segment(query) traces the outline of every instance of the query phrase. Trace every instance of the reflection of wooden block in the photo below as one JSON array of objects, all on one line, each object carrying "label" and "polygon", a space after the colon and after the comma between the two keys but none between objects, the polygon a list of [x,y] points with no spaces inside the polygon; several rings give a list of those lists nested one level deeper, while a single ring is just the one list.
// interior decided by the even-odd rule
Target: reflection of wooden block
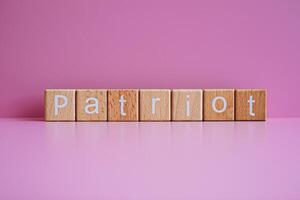
[{"label": "reflection of wooden block", "polygon": [[208,90],[204,90],[204,120],[208,120],[207,121],[211,120],[216,121],[223,120],[230,121],[234,120],[234,89],[206,89]]},{"label": "reflection of wooden block", "polygon": [[113,90],[108,90],[108,120],[111,121],[138,121],[139,117],[138,112],[139,114],[139,91],[136,89],[121,89],[119,90],[115,89],[111,89]]},{"label": "reflection of wooden block", "polygon": [[143,121],[170,121],[171,119],[171,100],[170,102],[171,96],[171,90],[165,89],[142,89],[144,90],[140,90],[140,120]]},{"label": "reflection of wooden block", "polygon": [[202,120],[202,116],[203,108],[202,110],[203,104],[202,97],[203,93],[201,89],[193,89],[189,90],[187,89],[179,90],[175,89],[177,90],[172,90],[172,120],[175,121],[200,121]]},{"label": "reflection of wooden block", "polygon": [[238,89],[235,94],[236,100],[236,105],[235,110],[236,108],[235,115],[235,119],[238,120],[266,120],[266,90],[260,89]]},{"label": "reflection of wooden block", "polygon": [[76,90],[76,117],[77,121],[106,121],[107,119],[107,90],[101,89],[79,89],[81,90]]},{"label": "reflection of wooden block", "polygon": [[45,100],[45,120],[48,121],[75,121],[75,90],[67,89],[46,89],[45,92],[44,96]]}]

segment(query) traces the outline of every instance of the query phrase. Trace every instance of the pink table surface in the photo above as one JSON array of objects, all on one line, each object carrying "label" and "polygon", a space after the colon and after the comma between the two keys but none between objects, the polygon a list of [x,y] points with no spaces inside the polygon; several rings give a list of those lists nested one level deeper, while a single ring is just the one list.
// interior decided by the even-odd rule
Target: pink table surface
[{"label": "pink table surface", "polygon": [[140,199],[273,199],[300,199],[300,118],[282,118],[270,119],[266,122],[204,122],[174,123],[170,122],[156,123],[92,123],[46,122],[36,119],[9,119],[1,118],[0,123],[0,199]]}]

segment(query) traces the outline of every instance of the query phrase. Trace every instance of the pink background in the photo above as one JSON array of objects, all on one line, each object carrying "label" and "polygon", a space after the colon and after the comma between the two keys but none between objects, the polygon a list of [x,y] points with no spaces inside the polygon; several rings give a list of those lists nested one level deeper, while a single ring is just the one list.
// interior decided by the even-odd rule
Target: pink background
[{"label": "pink background", "polygon": [[300,1],[295,0],[279,1],[198,1],[161,0],[147,1],[138,0],[134,1],[78,1],[0,0],[0,83],[1,94],[0,103],[0,116],[25,116],[38,117],[43,115],[43,92],[45,88],[215,88],[268,88],[268,108],[269,116],[299,116],[300,110],[298,103],[300,96],[298,89],[300,82],[298,77],[300,58]]}]

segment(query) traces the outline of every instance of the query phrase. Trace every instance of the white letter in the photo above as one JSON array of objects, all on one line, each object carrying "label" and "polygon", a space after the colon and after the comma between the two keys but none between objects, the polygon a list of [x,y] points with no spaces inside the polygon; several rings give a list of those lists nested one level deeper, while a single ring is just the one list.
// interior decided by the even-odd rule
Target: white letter
[{"label": "white letter", "polygon": [[[213,111],[217,113],[221,113],[225,111],[227,107],[227,102],[225,98],[220,96],[215,97],[212,101],[212,105]],[[216,101],[219,100],[223,101],[223,108],[218,110],[216,107]]]},{"label": "white letter", "polygon": [[156,111],[155,106],[156,102],[159,102],[160,100],[160,98],[152,98],[152,114],[155,114]]},{"label": "white letter", "polygon": [[[68,100],[66,96],[62,95],[55,95],[54,97],[54,101],[55,115],[58,115],[58,110],[59,108],[63,108],[67,106]],[[63,103],[61,104],[59,104],[59,98],[63,99]]]},{"label": "white letter", "polygon": [[126,116],[126,113],[124,111],[124,104],[126,101],[125,99],[124,101],[124,97],[122,94],[119,101],[120,103],[120,112],[121,116]]},{"label": "white letter", "polygon": [[255,116],[255,113],[253,113],[253,103],[255,103],[255,100],[253,100],[253,96],[250,96],[250,97],[248,101],[249,105],[250,103],[250,108],[249,112],[250,116]]},{"label": "white letter", "polygon": [[190,97],[188,94],[186,97],[187,102],[186,100],[186,116],[190,116]]},{"label": "white letter", "polygon": [[[99,109],[98,100],[97,98],[87,98],[86,101],[86,103],[89,103],[89,101],[95,101],[95,102],[94,104],[90,104],[85,106],[85,112],[88,114],[98,113],[97,114],[99,113]],[[95,108],[91,111],[89,111],[89,107],[90,108],[93,107]]]}]

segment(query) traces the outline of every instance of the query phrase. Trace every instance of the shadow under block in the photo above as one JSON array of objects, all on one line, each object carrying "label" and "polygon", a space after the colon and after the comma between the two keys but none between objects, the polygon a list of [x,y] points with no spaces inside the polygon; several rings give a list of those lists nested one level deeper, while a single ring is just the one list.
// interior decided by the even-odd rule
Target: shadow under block
[{"label": "shadow under block", "polygon": [[108,121],[138,121],[139,119],[139,90],[135,89],[111,89],[113,90],[108,90]]},{"label": "shadow under block", "polygon": [[200,89],[180,89],[176,90],[172,90],[172,120],[175,121],[202,121],[203,105],[203,91]]},{"label": "shadow under block", "polygon": [[204,120],[207,121],[233,121],[234,119],[234,110],[235,106],[234,101],[234,89],[206,89],[208,90],[204,90]]},{"label": "shadow under block", "polygon": [[103,89],[79,89],[81,90],[76,90],[76,117],[77,121],[106,121],[107,119],[107,90]]},{"label": "shadow under block", "polygon": [[236,108],[235,115],[235,119],[238,120],[259,120],[263,121],[266,120],[266,90],[260,89],[237,89],[235,93]]},{"label": "shadow under block", "polygon": [[45,112],[45,120],[48,121],[75,121],[75,90],[69,89],[46,89],[44,94]]},{"label": "shadow under block", "polygon": [[171,90],[167,89],[144,89],[140,90],[140,120],[143,121],[170,121],[171,119]]}]

